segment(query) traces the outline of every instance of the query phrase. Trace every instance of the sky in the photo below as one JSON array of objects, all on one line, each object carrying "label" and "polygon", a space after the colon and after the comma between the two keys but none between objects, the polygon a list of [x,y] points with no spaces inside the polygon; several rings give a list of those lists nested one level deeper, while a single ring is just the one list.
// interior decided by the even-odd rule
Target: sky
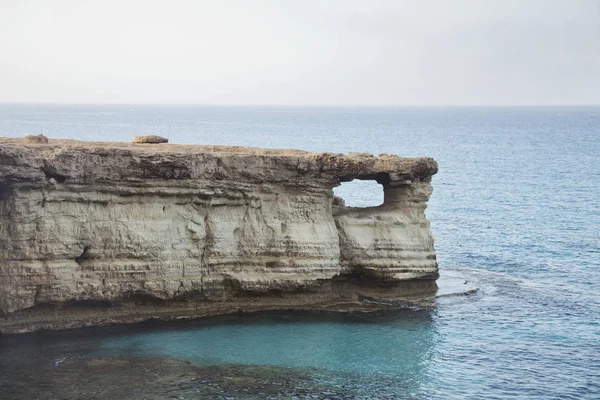
[{"label": "sky", "polygon": [[600,0],[319,0],[211,0],[0,0],[0,102],[41,103],[317,105],[405,106],[410,105],[600,105]]}]

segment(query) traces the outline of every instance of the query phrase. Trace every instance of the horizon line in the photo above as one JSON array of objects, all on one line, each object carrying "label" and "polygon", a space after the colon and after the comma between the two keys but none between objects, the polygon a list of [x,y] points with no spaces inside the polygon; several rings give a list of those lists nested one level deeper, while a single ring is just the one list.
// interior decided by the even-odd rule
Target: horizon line
[{"label": "horizon line", "polygon": [[472,104],[271,104],[267,103],[261,104],[242,103],[234,104],[210,103],[113,103],[91,102],[29,102],[7,101],[0,101],[0,105],[62,106],[156,106],[179,107],[183,106],[194,107],[262,107],[285,108],[453,108],[479,108],[501,107],[505,108],[514,107],[522,108],[545,107],[600,107],[600,103],[578,104]]}]

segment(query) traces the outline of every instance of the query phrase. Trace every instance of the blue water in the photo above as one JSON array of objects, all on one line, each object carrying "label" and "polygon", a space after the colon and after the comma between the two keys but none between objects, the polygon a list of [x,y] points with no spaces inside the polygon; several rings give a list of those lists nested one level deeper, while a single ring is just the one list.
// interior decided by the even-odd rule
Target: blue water
[{"label": "blue water", "polygon": [[[49,106],[0,105],[0,136],[20,137],[27,133],[85,140],[129,141],[135,135],[155,134],[168,137],[171,143],[218,144],[304,149],[309,151],[391,153],[403,156],[433,156],[441,168],[433,180],[434,191],[427,212],[436,241],[436,249],[441,271],[459,271],[482,289],[475,295],[439,299],[433,309],[400,310],[396,313],[369,316],[297,315],[268,314],[153,326],[84,330],[74,333],[40,334],[0,339],[0,370],[13,381],[25,378],[10,375],[8,365],[31,360],[18,371],[39,368],[46,373],[61,369],[61,360],[76,360],[94,357],[140,357],[186,360],[197,366],[273,366],[289,372],[308,373],[314,385],[300,393],[283,392],[275,398],[312,398],[393,399],[599,399],[600,389],[600,108],[276,108],[252,107]],[[381,198],[380,189],[362,185],[343,187],[338,193],[351,205],[376,204]],[[268,398],[258,393],[228,393],[225,388],[221,398]]]}]

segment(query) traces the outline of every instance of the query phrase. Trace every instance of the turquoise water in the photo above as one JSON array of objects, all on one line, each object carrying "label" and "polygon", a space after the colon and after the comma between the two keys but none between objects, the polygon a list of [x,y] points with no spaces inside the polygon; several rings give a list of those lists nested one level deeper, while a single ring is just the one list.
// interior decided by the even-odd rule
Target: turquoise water
[{"label": "turquoise water", "polygon": [[[80,398],[85,395],[72,387],[78,382],[101,398],[268,398],[421,399],[600,399],[600,108],[336,108],[29,106],[1,105],[0,110],[0,136],[21,136],[25,133],[89,140],[129,140],[133,135],[156,134],[168,137],[172,143],[223,144],[306,149],[310,151],[392,153],[404,156],[432,155],[441,167],[433,182],[434,190],[427,213],[435,238],[441,271],[460,272],[481,289],[476,295],[440,298],[432,309],[409,309],[375,315],[295,314],[264,314],[220,317],[206,320],[0,337],[0,398]],[[355,206],[377,202],[378,192],[360,185],[343,187],[339,194]]]}]

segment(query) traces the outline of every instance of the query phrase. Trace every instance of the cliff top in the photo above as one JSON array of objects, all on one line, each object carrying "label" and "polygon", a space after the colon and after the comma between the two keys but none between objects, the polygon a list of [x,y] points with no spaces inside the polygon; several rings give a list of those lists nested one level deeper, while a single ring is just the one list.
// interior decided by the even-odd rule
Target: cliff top
[{"label": "cliff top", "polygon": [[[334,154],[329,152],[320,153],[316,153],[295,149],[287,149],[267,148],[240,146],[214,145],[170,144],[162,144],[119,142],[85,141],[66,139],[50,139],[48,143],[35,143],[27,142],[21,138],[16,138],[0,137],[0,145],[11,145],[22,146],[30,148],[64,149],[68,148],[73,149],[125,149],[137,152],[149,154],[155,153],[159,154],[172,153],[210,153],[283,156],[310,157],[316,154]],[[337,153],[336,156],[359,157],[375,157],[373,154],[361,152],[350,152],[347,154]],[[396,155],[381,153],[379,157],[390,157],[404,159],[416,159],[420,158],[429,159],[428,157],[400,157]]]},{"label": "cliff top", "polygon": [[155,153],[159,154],[172,153],[222,153],[270,155],[289,155],[300,156],[312,154],[306,151],[291,149],[271,149],[254,147],[238,146],[210,145],[168,144],[159,144],[120,142],[84,141],[65,139],[49,139],[49,143],[29,143],[21,138],[14,138],[0,137],[0,145],[9,145],[22,146],[30,148],[64,149],[68,148],[73,149],[125,149],[137,152],[149,154]]},{"label": "cliff top", "polygon": [[[437,172],[437,164],[431,157],[405,158],[388,154],[381,154],[377,157],[368,153],[357,153],[351,152],[347,154],[317,153],[291,149],[273,149],[238,146],[160,144],[136,144],[124,142],[95,142],[59,139],[50,139],[48,143],[32,143],[20,138],[0,138],[0,180],[21,180],[25,177],[14,169],[37,167],[59,171],[66,176],[77,177],[85,168],[88,178],[92,179],[98,167],[110,167],[118,175],[127,175],[127,171],[116,171],[124,168],[133,174],[131,162],[123,163],[125,159],[135,159],[133,163],[138,164],[140,160],[152,164],[152,171],[158,171],[162,165],[165,169],[174,168],[186,170],[196,169],[201,165],[208,165],[208,159],[219,159],[227,172],[256,170],[266,167],[283,171],[291,169],[303,175],[329,175],[343,181],[355,179],[373,179],[379,181],[403,181],[417,179],[427,179]],[[181,177],[195,178],[195,173],[183,173]],[[113,159],[112,162],[98,160],[98,155],[103,159]],[[157,177],[167,177],[164,173],[156,172]],[[142,176],[152,178],[146,171]]]}]

